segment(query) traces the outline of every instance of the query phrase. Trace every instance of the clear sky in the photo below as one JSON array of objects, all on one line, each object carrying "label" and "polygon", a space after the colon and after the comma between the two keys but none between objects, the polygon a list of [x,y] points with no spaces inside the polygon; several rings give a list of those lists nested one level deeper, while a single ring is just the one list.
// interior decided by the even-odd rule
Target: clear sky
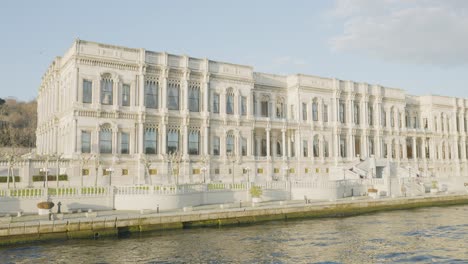
[{"label": "clear sky", "polygon": [[156,51],[163,51],[253,66],[255,71],[282,74],[301,73],[383,85],[407,90],[411,95],[438,94],[468,98],[468,0],[366,0],[292,1],[218,1],[174,1],[84,1],[34,1],[3,1],[0,8],[0,75],[2,82],[0,89],[0,98],[11,96],[23,100],[35,99],[43,74],[54,57],[62,55],[72,44],[75,38]]}]

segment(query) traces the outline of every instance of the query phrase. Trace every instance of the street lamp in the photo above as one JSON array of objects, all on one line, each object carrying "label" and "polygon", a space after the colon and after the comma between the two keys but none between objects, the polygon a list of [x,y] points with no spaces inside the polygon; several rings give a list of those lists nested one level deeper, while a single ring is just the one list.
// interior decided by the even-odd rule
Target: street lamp
[{"label": "street lamp", "polygon": [[236,160],[236,158],[233,152],[229,152],[228,155],[229,160],[232,162],[232,181],[233,185],[235,181],[234,171],[234,167]]},{"label": "street lamp", "polygon": [[203,173],[203,183],[205,183],[206,182],[205,173],[207,169],[206,167],[202,167],[201,170]]},{"label": "street lamp", "polygon": [[49,171],[47,167],[43,168],[42,169],[41,167],[40,172],[44,172],[45,174],[44,183],[43,181],[43,185],[44,189],[47,185],[48,188],[48,171]]},{"label": "street lamp", "polygon": [[106,172],[109,172],[109,186],[113,185],[112,184],[112,172],[115,170],[111,167],[109,168],[108,169],[107,167]]}]

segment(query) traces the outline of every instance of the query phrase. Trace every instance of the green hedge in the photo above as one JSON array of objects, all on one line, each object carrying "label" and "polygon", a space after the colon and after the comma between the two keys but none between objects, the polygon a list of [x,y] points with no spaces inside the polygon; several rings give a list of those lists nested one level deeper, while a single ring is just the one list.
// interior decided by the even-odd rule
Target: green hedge
[{"label": "green hedge", "polygon": [[[41,182],[45,180],[45,176],[43,175],[33,175],[33,182]],[[60,174],[62,175],[59,175],[59,181],[68,181],[68,175],[64,174]],[[56,175],[48,175],[47,180],[50,181],[56,181]]]},{"label": "green hedge", "polygon": [[[0,183],[6,183],[7,181],[8,176],[0,176]],[[20,177],[18,176],[14,176],[15,178],[15,182],[20,182]],[[14,177],[10,176],[10,182],[13,182],[13,178]]]}]

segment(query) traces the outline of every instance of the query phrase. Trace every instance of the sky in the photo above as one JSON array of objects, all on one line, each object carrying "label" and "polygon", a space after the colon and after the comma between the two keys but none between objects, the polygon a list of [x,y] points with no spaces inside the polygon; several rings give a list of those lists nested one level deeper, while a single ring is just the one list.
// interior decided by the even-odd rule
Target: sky
[{"label": "sky", "polygon": [[253,66],[255,71],[279,74],[293,74],[300,73],[382,85],[388,87],[404,89],[410,94],[418,95],[435,94],[468,98],[468,0],[389,0],[257,1],[250,0],[222,1],[217,0],[177,1],[117,1],[53,1],[49,0],[35,1],[16,0],[3,2],[0,9],[0,80],[0,98],[13,97],[22,100],[31,100],[36,97],[42,76],[55,57],[63,55],[76,38],[104,43],[184,55]]}]

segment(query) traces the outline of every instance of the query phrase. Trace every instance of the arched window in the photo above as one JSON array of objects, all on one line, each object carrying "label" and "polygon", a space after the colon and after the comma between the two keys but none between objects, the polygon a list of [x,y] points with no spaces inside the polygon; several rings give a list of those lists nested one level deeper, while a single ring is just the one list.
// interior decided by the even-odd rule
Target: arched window
[{"label": "arched window", "polygon": [[154,109],[158,108],[158,84],[156,81],[152,80],[147,80],[145,84],[145,106],[148,108],[154,108]]},{"label": "arched window", "polygon": [[179,97],[180,85],[175,83],[170,83],[168,86],[168,95],[167,105],[169,110],[179,110]]},{"label": "arched window", "polygon": [[277,141],[276,144],[276,150],[277,150],[276,152],[277,156],[281,156],[282,154],[282,146],[280,141]]},{"label": "arched window", "polygon": [[324,157],[329,157],[329,148],[328,141],[324,140],[323,143]]},{"label": "arched window", "polygon": [[373,107],[370,105],[368,105],[368,122],[369,126],[373,126]]},{"label": "arched window", "polygon": [[179,150],[178,145],[179,147],[179,131],[175,129],[170,129],[167,134],[167,153],[169,154],[177,152]]},{"label": "arched window", "polygon": [[199,155],[199,131],[190,131],[189,136],[189,143],[188,150],[190,155]]},{"label": "arched window", "polygon": [[106,105],[112,105],[113,103],[113,81],[110,74],[105,74],[101,80],[101,104]]},{"label": "arched window", "polygon": [[157,154],[157,129],[154,127],[147,127],[145,128],[144,139],[144,153],[147,154]]},{"label": "arched window", "polygon": [[360,107],[358,103],[356,102],[353,107],[354,121],[355,124],[360,124]]},{"label": "arched window", "polygon": [[284,110],[284,99],[282,98],[278,98],[276,104],[276,117],[279,118],[283,118],[285,117]]},{"label": "arched window", "polygon": [[189,88],[189,111],[192,112],[199,112],[199,106],[200,90],[198,86],[192,86],[192,84]]}]

